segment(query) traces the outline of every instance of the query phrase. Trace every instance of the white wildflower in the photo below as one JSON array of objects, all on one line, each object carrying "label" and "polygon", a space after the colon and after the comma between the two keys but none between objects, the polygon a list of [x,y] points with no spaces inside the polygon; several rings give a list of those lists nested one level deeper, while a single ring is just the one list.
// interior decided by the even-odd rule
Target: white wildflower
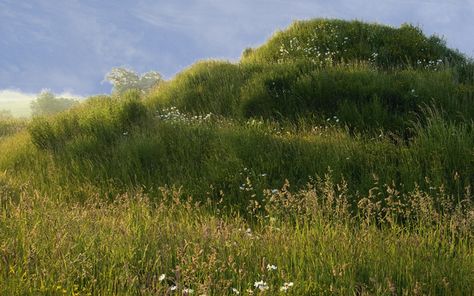
[{"label": "white wildflower", "polygon": [[294,283],[293,285],[293,282],[286,283],[286,281],[280,289],[281,292],[287,292],[288,289],[292,287],[293,287]]},{"label": "white wildflower", "polygon": [[277,266],[268,264],[266,268],[267,268],[268,271],[277,270]]},{"label": "white wildflower", "polygon": [[159,277],[159,281],[162,282],[164,279],[165,281],[166,275],[165,274],[161,274]]},{"label": "white wildflower", "polygon": [[269,288],[268,284],[262,280],[254,283],[254,287],[257,288],[262,291],[268,290]]}]

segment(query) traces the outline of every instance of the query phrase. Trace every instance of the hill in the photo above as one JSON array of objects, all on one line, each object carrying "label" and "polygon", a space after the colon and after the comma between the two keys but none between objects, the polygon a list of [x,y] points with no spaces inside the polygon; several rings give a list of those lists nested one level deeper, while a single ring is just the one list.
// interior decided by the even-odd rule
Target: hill
[{"label": "hill", "polygon": [[447,113],[451,120],[472,120],[474,112],[472,100],[473,63],[457,51],[447,48],[442,40],[435,36],[425,37],[419,28],[407,25],[398,28],[352,21],[318,19],[310,21],[296,22],[286,30],[277,33],[258,49],[246,49],[239,64],[215,61],[201,62],[180,73],[171,81],[161,86],[147,100],[155,109],[161,106],[174,106],[183,111],[198,114],[210,113],[235,118],[261,118],[281,121],[305,119],[321,124],[328,118],[335,116],[344,124],[360,131],[387,129],[400,135],[407,134],[408,122],[415,120],[420,113],[420,106],[433,105]]},{"label": "hill", "polygon": [[295,295],[359,294],[364,295],[465,295],[474,289],[473,217],[474,151],[474,63],[455,50],[447,48],[440,38],[424,36],[420,29],[409,25],[398,28],[352,21],[318,19],[293,23],[288,29],[277,33],[259,48],[245,50],[240,62],[200,61],[147,93],[136,91],[90,98],[59,114],[37,117],[27,122],[10,118],[0,120],[0,295],[59,294],[86,295],[119,294],[147,295],[195,294],[218,295],[291,293]]}]

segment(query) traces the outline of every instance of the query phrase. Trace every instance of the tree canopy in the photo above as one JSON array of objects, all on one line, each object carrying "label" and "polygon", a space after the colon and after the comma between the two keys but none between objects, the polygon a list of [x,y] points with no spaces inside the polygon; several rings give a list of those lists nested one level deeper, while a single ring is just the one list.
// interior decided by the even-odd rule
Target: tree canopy
[{"label": "tree canopy", "polygon": [[57,98],[52,92],[48,91],[42,91],[39,95],[35,100],[31,102],[32,116],[39,116],[55,114],[68,109],[74,106],[78,101],[73,99],[65,98]]},{"label": "tree canopy", "polygon": [[116,67],[106,74],[105,80],[109,82],[113,85],[113,93],[121,94],[128,90],[136,89],[143,92],[147,92],[154,86],[162,81],[162,77],[161,74],[155,71],[150,71],[145,73],[141,75],[134,71],[126,68],[120,67]]}]

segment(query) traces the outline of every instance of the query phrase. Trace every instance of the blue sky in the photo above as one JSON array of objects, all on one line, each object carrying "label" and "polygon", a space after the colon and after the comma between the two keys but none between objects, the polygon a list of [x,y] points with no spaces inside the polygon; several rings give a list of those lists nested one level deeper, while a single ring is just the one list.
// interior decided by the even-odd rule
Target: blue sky
[{"label": "blue sky", "polygon": [[445,37],[449,46],[456,48],[470,56],[474,56],[474,0],[396,0],[356,1],[334,0],[330,1],[308,0],[242,0],[234,1],[218,0],[156,1],[148,0],[0,0],[0,103],[3,96],[16,92],[30,97],[46,88],[58,93],[66,93],[84,96],[110,92],[111,85],[102,82],[105,75],[114,66],[127,66],[139,72],[156,70],[168,78],[199,59],[216,58],[237,60],[243,49],[261,44],[276,30],[284,28],[294,20],[320,17],[364,20],[398,26],[405,22],[418,25],[428,34],[436,33]]}]

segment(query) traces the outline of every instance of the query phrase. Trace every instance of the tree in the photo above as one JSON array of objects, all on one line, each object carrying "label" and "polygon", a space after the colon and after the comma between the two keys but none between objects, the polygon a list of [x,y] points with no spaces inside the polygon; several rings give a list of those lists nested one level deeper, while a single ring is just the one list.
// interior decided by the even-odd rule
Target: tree
[{"label": "tree", "polygon": [[128,90],[135,89],[140,91],[145,92],[149,91],[152,87],[156,85],[162,81],[162,77],[160,73],[154,71],[150,71],[141,75],[132,70],[126,68],[120,67],[113,68],[110,72],[106,74],[105,80],[110,82],[113,86],[113,93],[121,94]]},{"label": "tree", "polygon": [[31,102],[32,115],[35,116],[49,115],[64,111],[72,107],[78,103],[78,101],[73,99],[63,98],[57,98],[52,92],[48,91],[42,91],[39,95],[35,100]]},{"label": "tree", "polygon": [[13,118],[13,116],[10,110],[2,109],[0,111],[0,120],[3,119],[9,119]]}]

